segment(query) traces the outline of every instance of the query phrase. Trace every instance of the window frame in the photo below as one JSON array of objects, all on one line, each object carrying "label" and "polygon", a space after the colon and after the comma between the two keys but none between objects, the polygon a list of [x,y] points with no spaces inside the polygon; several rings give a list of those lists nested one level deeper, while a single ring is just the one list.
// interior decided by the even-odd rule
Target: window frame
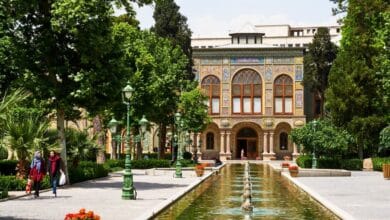
[{"label": "window frame", "polygon": [[[211,115],[220,115],[221,111],[221,85],[220,81],[218,77],[214,75],[208,75],[203,78],[201,85],[203,91],[205,86],[209,86],[209,89],[208,94],[205,92],[204,92],[207,97],[208,107],[208,114]],[[218,99],[219,106],[218,107],[218,112],[216,113],[213,112],[213,99]],[[206,85],[205,81],[210,77],[211,77],[217,80],[217,83],[207,83]],[[218,95],[214,95],[213,92],[214,87],[218,87],[217,86],[219,87],[218,91]]]},{"label": "window frame", "polygon": [[[274,106],[273,107],[273,111],[275,115],[293,115],[294,113],[294,83],[293,79],[289,76],[285,74],[282,74],[275,78],[273,88],[273,102]],[[276,99],[278,98],[282,98],[282,112],[276,112]],[[286,112],[286,98],[291,98],[291,112]],[[286,81],[286,79],[282,81],[282,84],[277,84],[276,81],[282,77],[286,77],[290,80],[291,84],[287,84]],[[286,88],[287,86],[291,86],[291,96],[287,96],[286,93]],[[277,91],[276,93],[278,87],[282,87],[282,95],[277,95]]]},{"label": "window frame", "polygon": [[[263,85],[261,76],[257,71],[250,69],[243,69],[236,73],[232,79],[231,86],[231,114],[234,115],[262,115],[263,113],[262,109],[263,107]],[[259,84],[257,83],[252,82],[248,84],[240,83],[235,83],[233,82],[236,76],[237,78],[239,74],[245,74],[244,72],[249,70],[258,75],[260,82]],[[244,99],[246,98],[250,98],[250,112],[244,112]],[[235,98],[239,98],[240,102],[240,112],[235,112],[234,109],[234,100]],[[260,98],[260,112],[255,112],[255,98]],[[250,87],[250,95],[245,95],[244,92],[244,87],[246,86],[249,85]],[[240,88],[240,95],[235,95],[234,92],[234,86],[239,86]],[[260,87],[260,95],[255,95],[255,92],[254,87],[257,85],[261,86]]]}]

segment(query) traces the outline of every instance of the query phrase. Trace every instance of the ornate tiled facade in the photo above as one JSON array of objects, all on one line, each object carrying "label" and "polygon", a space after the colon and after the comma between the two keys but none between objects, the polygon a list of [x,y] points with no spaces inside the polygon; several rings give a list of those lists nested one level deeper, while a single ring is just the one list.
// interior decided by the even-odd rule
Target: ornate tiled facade
[{"label": "ornate tiled facade", "polygon": [[[259,47],[236,47],[232,45],[228,47],[194,49],[193,53],[195,74],[200,86],[209,98],[209,112],[213,122],[207,128],[203,133],[193,135],[194,142],[200,145],[200,153],[203,159],[211,159],[218,157],[223,160],[228,159],[239,159],[243,158],[252,159],[268,160],[274,157],[280,159],[286,156],[294,157],[298,155],[297,147],[287,137],[292,128],[305,124],[303,88],[301,81],[303,77],[303,48],[276,48],[259,45]],[[245,74],[254,74],[257,82],[244,82]],[[213,84],[205,84],[204,79],[211,76],[216,77]],[[236,78],[239,74],[243,79]],[[235,85],[236,91],[232,91]]]}]

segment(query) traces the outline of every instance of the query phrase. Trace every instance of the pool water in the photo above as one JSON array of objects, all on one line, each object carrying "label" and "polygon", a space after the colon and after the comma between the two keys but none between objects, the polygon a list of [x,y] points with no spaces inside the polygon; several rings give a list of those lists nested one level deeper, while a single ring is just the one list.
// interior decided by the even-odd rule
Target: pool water
[{"label": "pool water", "polygon": [[252,203],[254,207],[253,212],[250,213],[242,211],[241,206],[243,201],[242,196],[244,189],[243,179],[244,175],[244,164],[227,164],[219,174],[208,179],[168,208],[159,214],[155,219],[161,220],[180,219],[186,220],[195,219],[211,219],[215,220],[244,219],[317,219],[325,220],[330,219],[338,219],[336,216],[320,205],[304,193],[293,186],[278,173],[272,170],[272,168],[265,164],[250,164],[250,173],[252,185]]}]

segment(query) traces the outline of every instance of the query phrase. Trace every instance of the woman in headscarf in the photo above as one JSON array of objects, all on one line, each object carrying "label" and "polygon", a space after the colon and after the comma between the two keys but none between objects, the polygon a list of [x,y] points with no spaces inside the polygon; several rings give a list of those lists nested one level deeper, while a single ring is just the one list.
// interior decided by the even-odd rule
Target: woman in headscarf
[{"label": "woman in headscarf", "polygon": [[34,191],[35,189],[34,198],[39,197],[39,192],[41,185],[41,181],[43,180],[45,173],[45,165],[43,160],[39,151],[37,151],[34,153],[34,157],[31,164],[30,168],[30,177],[34,182]]},{"label": "woman in headscarf", "polygon": [[60,174],[60,165],[61,159],[58,155],[57,153],[52,150],[51,152],[50,150],[50,155],[48,161],[48,172],[50,179],[50,183],[52,187],[52,191],[55,197],[57,197],[56,189],[58,181]]}]

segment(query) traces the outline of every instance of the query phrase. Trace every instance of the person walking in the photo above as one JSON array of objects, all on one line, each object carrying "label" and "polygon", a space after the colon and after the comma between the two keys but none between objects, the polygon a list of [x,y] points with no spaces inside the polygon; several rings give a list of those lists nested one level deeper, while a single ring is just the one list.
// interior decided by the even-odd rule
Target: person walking
[{"label": "person walking", "polygon": [[41,181],[43,180],[45,173],[45,165],[43,160],[39,151],[37,151],[34,153],[34,157],[31,163],[30,168],[30,178],[33,180],[34,184],[34,191],[35,189],[34,198],[40,197],[39,196],[39,192],[41,185]]},{"label": "person walking", "polygon": [[60,175],[60,169],[61,159],[56,152],[52,150],[50,153],[48,161],[48,173],[50,178],[50,182],[54,196],[57,197],[56,189]]}]

